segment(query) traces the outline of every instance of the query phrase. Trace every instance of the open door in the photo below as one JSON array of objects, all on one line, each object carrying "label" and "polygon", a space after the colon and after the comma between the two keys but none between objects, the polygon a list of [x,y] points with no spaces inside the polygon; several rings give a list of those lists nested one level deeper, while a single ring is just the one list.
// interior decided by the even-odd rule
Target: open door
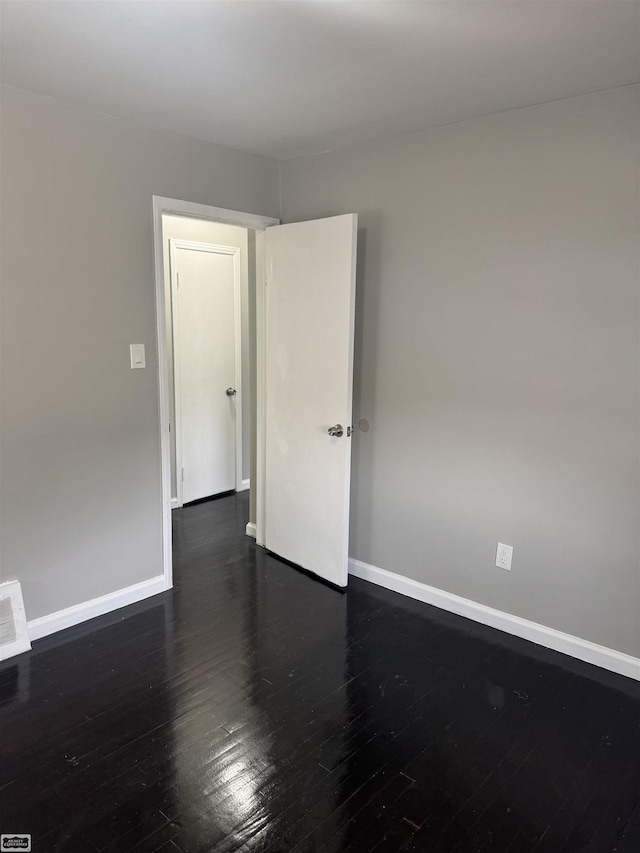
[{"label": "open door", "polygon": [[269,550],[336,585],[346,586],[348,578],[348,558],[354,326],[357,215],[349,214],[326,219],[271,227],[266,230],[266,271],[265,458],[265,503],[264,544]]}]

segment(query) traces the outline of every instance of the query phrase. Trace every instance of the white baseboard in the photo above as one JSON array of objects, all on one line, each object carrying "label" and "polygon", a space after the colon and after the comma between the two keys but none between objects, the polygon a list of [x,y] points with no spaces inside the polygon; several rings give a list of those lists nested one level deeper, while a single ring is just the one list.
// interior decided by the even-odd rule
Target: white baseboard
[{"label": "white baseboard", "polygon": [[250,479],[243,479],[240,484],[240,486],[235,490],[238,492],[248,490],[250,489],[250,483],[251,483]]},{"label": "white baseboard", "polygon": [[33,641],[48,635],[145,599],[166,590],[167,588],[164,576],[158,576],[153,578],[100,597],[70,607],[33,620],[28,622],[29,638]]},{"label": "white baseboard", "polygon": [[247,535],[255,539],[257,535],[256,524],[252,522],[248,522],[246,526],[246,535]]},{"label": "white baseboard", "polygon": [[172,497],[171,500],[171,509],[174,509],[179,507],[179,502],[177,497]]},{"label": "white baseboard", "polygon": [[577,637],[458,596],[375,566],[349,558],[349,573],[354,576],[480,623],[486,625],[622,675],[640,681],[640,659]]}]

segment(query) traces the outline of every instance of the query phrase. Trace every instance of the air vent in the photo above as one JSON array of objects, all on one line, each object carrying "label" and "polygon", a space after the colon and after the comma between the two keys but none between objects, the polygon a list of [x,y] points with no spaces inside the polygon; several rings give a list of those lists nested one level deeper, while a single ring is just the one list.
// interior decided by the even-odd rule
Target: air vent
[{"label": "air vent", "polygon": [[27,651],[31,648],[20,584],[16,580],[0,585],[0,662],[21,653]]},{"label": "air vent", "polygon": [[4,598],[0,598],[0,647],[14,644],[17,640],[17,630],[15,620],[13,613],[13,600],[9,597]]}]

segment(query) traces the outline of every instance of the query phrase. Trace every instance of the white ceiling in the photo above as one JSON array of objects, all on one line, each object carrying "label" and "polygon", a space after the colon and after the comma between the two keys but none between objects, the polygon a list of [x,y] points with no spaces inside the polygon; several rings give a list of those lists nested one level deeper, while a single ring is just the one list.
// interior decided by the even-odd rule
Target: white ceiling
[{"label": "white ceiling", "polygon": [[640,3],[635,0],[294,0],[198,0],[81,0],[2,0],[2,72],[4,82],[155,127],[282,159],[314,153],[364,141],[640,81]]}]

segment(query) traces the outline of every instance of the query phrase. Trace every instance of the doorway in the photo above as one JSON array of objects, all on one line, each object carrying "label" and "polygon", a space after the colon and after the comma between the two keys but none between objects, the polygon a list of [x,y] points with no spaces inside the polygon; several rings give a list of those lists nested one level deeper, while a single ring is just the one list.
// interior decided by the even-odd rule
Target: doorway
[{"label": "doorway", "polygon": [[284,225],[262,217],[154,197],[154,229],[156,260],[156,294],[159,364],[163,508],[163,553],[166,587],[172,586],[171,566],[170,459],[171,435],[167,349],[167,302],[165,295],[162,230],[162,216],[169,213],[245,227],[255,238],[255,278],[250,293],[254,298],[255,334],[250,334],[254,420],[250,473],[250,515],[247,531],[257,542],[281,558],[341,589],[348,583],[349,502],[352,425],[352,385],[357,214],[348,214]]},{"label": "doorway", "polygon": [[[243,466],[240,489],[250,487],[250,517],[246,532],[262,544],[264,503],[263,492],[264,475],[263,424],[264,413],[258,402],[263,395],[264,309],[262,288],[255,286],[257,280],[264,281],[264,229],[280,223],[276,219],[178,200],[154,196],[153,203],[157,342],[159,365],[159,403],[162,485],[163,569],[167,589],[173,585],[171,509],[178,505],[172,482],[172,473],[177,471],[172,432],[175,416],[172,412],[174,394],[172,371],[173,354],[172,347],[169,246],[163,235],[163,217],[179,219],[189,235],[202,234],[206,226],[232,226],[245,232],[247,239],[247,303],[245,337],[247,344],[245,358],[241,359],[244,369],[240,384],[244,389],[249,417],[243,417],[242,444],[248,451],[243,454]],[[176,238],[187,239],[183,232],[175,234]]]}]

